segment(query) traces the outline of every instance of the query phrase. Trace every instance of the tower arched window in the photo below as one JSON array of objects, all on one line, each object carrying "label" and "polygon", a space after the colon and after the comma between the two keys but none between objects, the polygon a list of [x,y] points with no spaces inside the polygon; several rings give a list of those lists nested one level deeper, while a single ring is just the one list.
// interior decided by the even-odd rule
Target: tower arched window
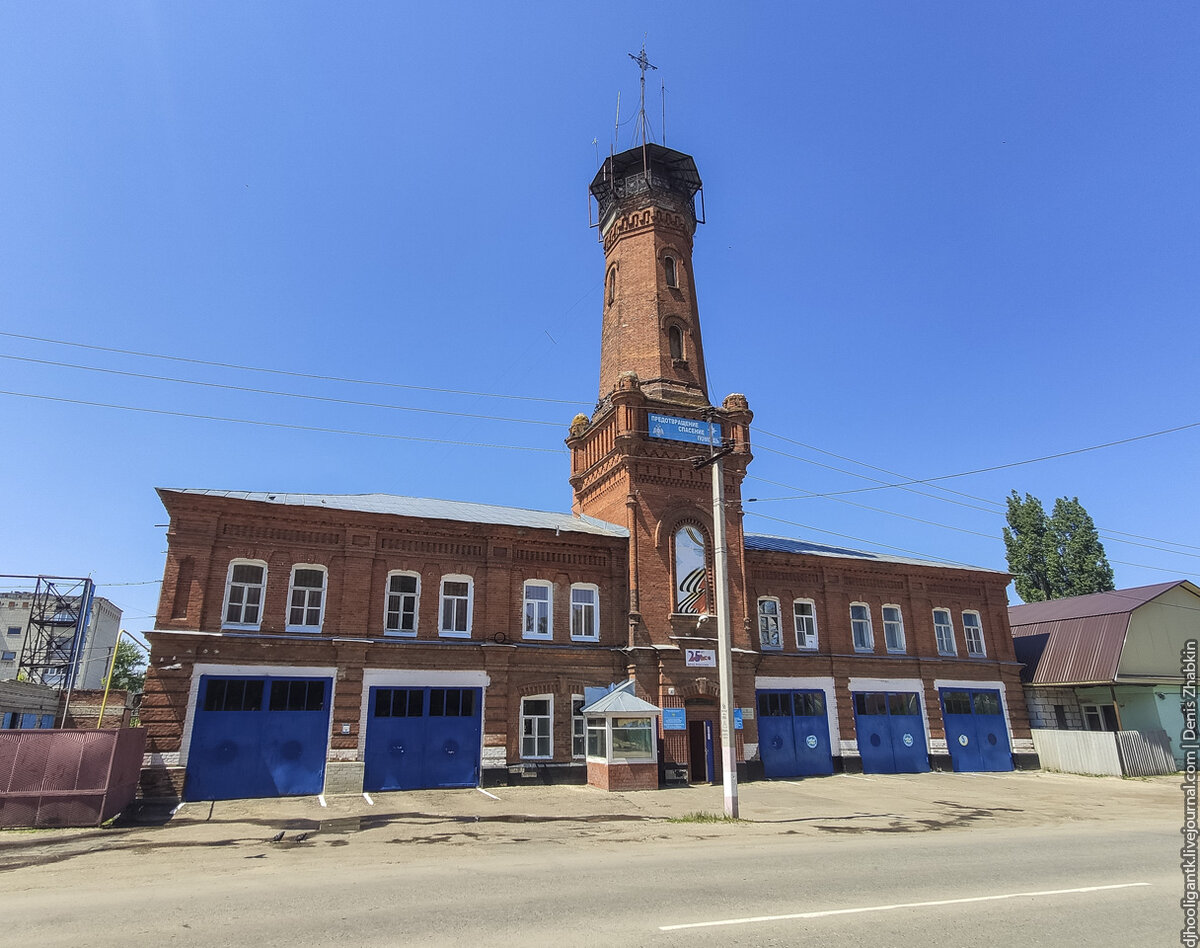
[{"label": "tower arched window", "polygon": [[709,612],[706,545],[704,534],[697,525],[686,524],[676,531],[674,540],[675,590],[675,613],[700,614]]},{"label": "tower arched window", "polygon": [[684,358],[683,336],[682,330],[677,325],[673,325],[668,328],[669,351],[672,359],[681,360]]},{"label": "tower arched window", "polygon": [[665,281],[667,286],[673,288],[678,288],[677,263],[673,256],[667,255],[663,257],[663,263],[665,275]]},{"label": "tower arched window", "polygon": [[615,265],[609,270],[607,282],[607,302],[610,306],[615,300],[615,295],[617,271]]}]

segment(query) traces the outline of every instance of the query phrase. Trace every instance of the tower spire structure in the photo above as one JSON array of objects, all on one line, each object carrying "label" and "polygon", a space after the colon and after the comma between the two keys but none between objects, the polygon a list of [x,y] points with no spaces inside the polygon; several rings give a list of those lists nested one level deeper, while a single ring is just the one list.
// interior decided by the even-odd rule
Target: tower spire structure
[{"label": "tower spire structure", "polygon": [[640,67],[640,80],[639,122],[641,137],[641,144],[644,152],[647,141],[647,123],[645,109],[645,81],[647,69],[657,70],[656,66],[650,63],[646,56],[644,40],[640,52],[637,56],[631,53],[627,54]]}]

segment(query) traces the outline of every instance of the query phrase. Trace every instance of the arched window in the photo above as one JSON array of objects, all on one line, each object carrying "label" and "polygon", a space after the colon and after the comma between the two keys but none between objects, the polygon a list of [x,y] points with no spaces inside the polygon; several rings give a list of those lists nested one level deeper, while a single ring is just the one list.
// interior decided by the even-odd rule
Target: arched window
[{"label": "arched window", "polygon": [[609,269],[607,284],[607,302],[610,306],[615,300],[616,274],[616,267],[614,266]]},{"label": "arched window", "polygon": [[677,269],[677,265],[674,257],[667,255],[663,257],[666,286],[673,288],[678,288]]},{"label": "arched window", "polygon": [[683,335],[681,330],[677,325],[673,325],[668,328],[669,348],[672,359],[681,360],[684,358],[683,349]]},{"label": "arched window", "polygon": [[674,536],[675,582],[675,612],[688,614],[701,614],[709,611],[707,580],[706,545],[704,535],[698,526],[688,524],[681,527]]}]

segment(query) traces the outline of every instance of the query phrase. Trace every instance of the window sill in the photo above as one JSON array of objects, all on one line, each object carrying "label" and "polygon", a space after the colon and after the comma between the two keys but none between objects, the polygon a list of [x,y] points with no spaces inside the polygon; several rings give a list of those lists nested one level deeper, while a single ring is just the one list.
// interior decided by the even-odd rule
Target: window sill
[{"label": "window sill", "polygon": [[968,652],[967,657],[970,658],[987,658],[987,654],[984,652]]},{"label": "window sill", "polygon": [[570,637],[571,641],[576,642],[592,644],[599,644],[599,636],[581,636],[572,634]]},{"label": "window sill", "polygon": [[886,653],[893,655],[904,655],[908,654],[906,648],[888,648]]},{"label": "window sill", "polygon": [[384,632],[385,637],[394,638],[399,638],[414,639],[418,636],[416,630],[409,631],[397,630],[389,630],[385,629]]},{"label": "window sill", "polygon": [[874,654],[875,650],[873,645],[871,646],[854,646],[854,652],[861,654]]},{"label": "window sill", "polygon": [[796,650],[803,652],[816,652],[819,647],[817,643],[810,644],[798,645]]},{"label": "window sill", "polygon": [[320,634],[322,626],[292,625],[286,625],[284,631],[288,633]]},{"label": "window sill", "polygon": [[958,657],[956,651],[940,651],[940,649],[938,653],[939,657],[956,658]]},{"label": "window sill", "polygon": [[242,623],[223,623],[220,628],[223,630],[240,631],[259,631],[261,628],[261,623],[248,624]]},{"label": "window sill", "polygon": [[537,635],[526,633],[522,635],[522,641],[538,641],[542,642],[553,641],[553,634]]},{"label": "window sill", "polygon": [[448,638],[452,638],[467,639],[471,638],[471,634],[469,630],[464,632],[455,631],[439,630],[439,637]]}]

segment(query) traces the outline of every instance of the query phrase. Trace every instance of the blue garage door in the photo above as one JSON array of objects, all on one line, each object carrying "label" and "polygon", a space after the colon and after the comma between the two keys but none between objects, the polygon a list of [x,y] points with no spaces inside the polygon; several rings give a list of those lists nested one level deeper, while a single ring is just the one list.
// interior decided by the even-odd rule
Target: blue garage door
[{"label": "blue garage door", "polygon": [[482,726],[481,721],[482,690],[475,688],[403,688],[371,687],[369,695],[369,711],[365,747],[364,790],[375,791],[477,786],[479,777]]},{"label": "blue garage door", "polygon": [[330,678],[224,677],[204,675],[201,680],[188,757],[184,799],[207,800],[314,794],[322,792],[329,733]]},{"label": "blue garage door", "polygon": [[766,777],[788,777],[830,774],[834,771],[824,692],[817,690],[761,690],[757,692],[759,749]]},{"label": "blue garage door", "polygon": [[918,773],[930,770],[918,693],[898,692],[867,692],[854,694],[857,741],[864,773]]},{"label": "blue garage door", "polygon": [[942,689],[940,693],[948,747],[954,772],[984,771],[1010,771],[1014,769],[1008,732],[1002,711],[999,690],[969,689]]}]

